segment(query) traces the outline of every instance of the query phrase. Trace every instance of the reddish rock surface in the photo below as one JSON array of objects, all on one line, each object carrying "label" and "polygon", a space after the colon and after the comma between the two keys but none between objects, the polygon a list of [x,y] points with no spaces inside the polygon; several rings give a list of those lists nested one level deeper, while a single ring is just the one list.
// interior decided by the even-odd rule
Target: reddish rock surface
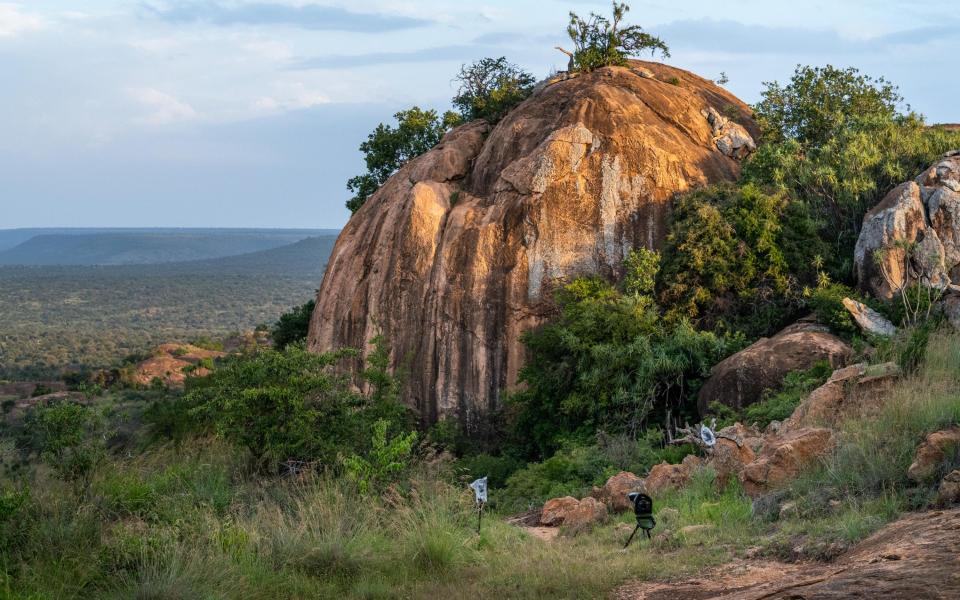
[{"label": "reddish rock surface", "polygon": [[783,563],[763,561],[737,561],[718,568],[695,579],[665,583],[653,582],[637,582],[624,585],[610,596],[619,600],[842,600],[850,598],[904,600],[960,598],[960,509],[911,514],[885,527],[831,563]]},{"label": "reddish rock surface", "polygon": [[746,493],[752,497],[756,497],[794,478],[817,459],[827,454],[833,447],[833,435],[831,430],[823,428],[805,428],[789,432],[783,435],[773,435],[767,436],[757,458],[742,469],[739,477]]},{"label": "reddish rock surface", "polygon": [[607,508],[603,503],[592,497],[587,497],[581,500],[568,496],[549,500],[545,503],[540,516],[540,524],[549,527],[562,526],[576,530],[590,525],[606,518],[607,514]]},{"label": "reddish rock surface", "polygon": [[[741,165],[722,150],[740,157],[749,147],[742,133],[757,134],[747,106],[720,87],[689,72],[656,63],[636,61],[631,68],[611,67],[541,87],[493,128],[477,121],[452,130],[436,148],[407,164],[364,204],[343,228],[329,261],[310,326],[309,349],[318,352],[346,346],[362,348],[380,331],[390,340],[392,362],[418,365],[409,377],[406,396],[427,423],[448,414],[466,421],[499,406],[502,392],[514,386],[525,355],[519,334],[542,322],[554,310],[551,291],[555,281],[586,274],[621,275],[623,258],[633,246],[660,247],[665,235],[666,217],[674,194],[702,185],[737,178]],[[736,122],[709,123],[709,108],[722,115],[737,114]]]},{"label": "reddish rock surface", "polygon": [[[166,385],[174,387],[183,385],[190,367],[195,367],[202,359],[215,359],[225,356],[224,352],[203,349],[189,344],[168,343],[158,347],[153,356],[143,361],[137,365],[132,378],[138,385],[149,386],[157,378]],[[203,376],[210,373],[207,369],[200,367],[192,371],[193,376]]]},{"label": "reddish rock surface", "polygon": [[603,487],[596,490],[595,497],[606,505],[611,512],[622,512],[633,509],[633,505],[627,497],[628,493],[635,491],[645,491],[645,480],[630,472],[622,471],[607,480]]},{"label": "reddish rock surface", "polygon": [[750,346],[715,365],[698,396],[698,406],[701,414],[706,414],[710,404],[717,401],[738,411],[761,399],[765,390],[779,388],[789,372],[808,369],[821,360],[828,360],[833,367],[840,367],[848,362],[853,353],[852,348],[842,340],[829,332],[828,328],[815,323],[799,322],[784,329],[770,338],[762,338]]},{"label": "reddish rock surface", "polygon": [[671,464],[663,462],[652,467],[649,474],[644,480],[646,493],[654,497],[670,489],[678,489],[687,483],[694,468],[698,467],[700,462],[696,457],[687,456],[681,464]]},{"label": "reddish rock surface", "polygon": [[791,416],[781,425],[781,432],[807,427],[819,426],[835,428],[843,421],[849,418],[867,416],[880,410],[886,399],[886,393],[902,373],[896,363],[887,363],[870,366],[864,363],[858,363],[835,371],[823,385],[814,390],[800,404]]}]

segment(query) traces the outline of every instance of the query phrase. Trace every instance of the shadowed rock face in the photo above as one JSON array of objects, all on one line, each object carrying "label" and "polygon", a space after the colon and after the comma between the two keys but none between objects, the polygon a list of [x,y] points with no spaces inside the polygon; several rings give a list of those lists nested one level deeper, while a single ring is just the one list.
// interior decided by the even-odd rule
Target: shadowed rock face
[{"label": "shadowed rock face", "polygon": [[[656,248],[662,244],[670,201],[678,191],[737,177],[744,144],[732,147],[729,136],[757,132],[745,104],[705,79],[661,64],[636,62],[632,68],[604,68],[590,74],[539,86],[532,96],[491,129],[485,122],[473,122],[451,131],[436,148],[407,164],[364,204],[344,228],[330,258],[311,323],[309,348],[319,352],[345,346],[364,348],[379,331],[390,340],[393,364],[410,364],[407,397],[428,423],[443,415],[454,415],[466,423],[499,405],[502,392],[514,385],[525,354],[519,335],[543,321],[553,311],[551,290],[557,281],[595,273],[614,278],[621,276],[623,258],[635,245]],[[718,133],[706,116],[707,108],[735,118]],[[637,74],[640,67],[653,73],[653,79]]]}]

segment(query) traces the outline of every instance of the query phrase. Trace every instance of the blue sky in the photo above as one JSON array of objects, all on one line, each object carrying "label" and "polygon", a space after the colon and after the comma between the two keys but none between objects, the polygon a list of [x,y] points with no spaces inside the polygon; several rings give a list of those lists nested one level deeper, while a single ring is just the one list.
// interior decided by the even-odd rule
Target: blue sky
[{"label": "blue sky", "polygon": [[[541,77],[567,61],[551,47],[563,43],[567,12],[608,11],[608,2],[385,0],[0,0],[0,228],[36,226],[194,226],[339,227],[347,220],[345,180],[363,169],[357,146],[377,123],[410,104],[445,109],[454,90],[451,78],[462,62],[502,54]],[[763,81],[788,79],[796,64],[853,66],[896,82],[909,103],[933,122],[960,122],[960,82],[954,65],[960,52],[960,15],[948,1],[674,0],[633,2],[629,20],[664,38],[672,48],[670,63],[712,78],[724,70],[731,79],[727,87],[749,103],[757,100]]]}]

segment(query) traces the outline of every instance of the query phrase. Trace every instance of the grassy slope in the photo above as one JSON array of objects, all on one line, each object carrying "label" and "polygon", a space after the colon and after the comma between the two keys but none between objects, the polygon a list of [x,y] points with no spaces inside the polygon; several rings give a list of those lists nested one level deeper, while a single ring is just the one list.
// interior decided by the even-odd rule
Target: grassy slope
[{"label": "grassy slope", "polygon": [[[632,517],[624,515],[587,533],[545,544],[494,516],[486,519],[482,536],[473,532],[475,514],[468,490],[425,466],[402,495],[387,491],[370,498],[359,498],[347,484],[321,477],[261,481],[244,473],[241,457],[214,441],[195,440],[183,448],[157,448],[128,458],[114,457],[86,493],[79,494],[41,474],[32,487],[34,502],[13,517],[21,539],[18,549],[5,551],[0,560],[7,572],[0,589],[23,597],[264,598],[342,597],[346,598],[463,597],[473,594],[515,598],[596,598],[625,580],[679,577],[741,555],[747,547],[760,546],[777,555],[784,548],[809,548],[805,555],[825,557],[869,534],[903,510],[926,503],[932,487],[912,487],[903,475],[918,441],[928,432],[960,420],[960,334],[934,334],[925,363],[918,373],[897,385],[884,412],[876,419],[845,423],[837,453],[786,492],[803,506],[795,517],[770,523],[751,515],[750,501],[734,486],[718,494],[709,473],[703,473],[686,489],[656,498],[660,532],[672,532],[653,542],[642,540],[625,553],[620,550]],[[683,535],[680,528],[694,524],[710,525],[706,531]]]}]

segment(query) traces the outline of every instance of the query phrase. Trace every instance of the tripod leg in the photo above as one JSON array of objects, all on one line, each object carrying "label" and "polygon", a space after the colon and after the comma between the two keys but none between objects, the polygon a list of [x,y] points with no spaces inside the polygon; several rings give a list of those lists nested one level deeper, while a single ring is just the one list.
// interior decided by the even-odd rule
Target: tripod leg
[{"label": "tripod leg", "polygon": [[638,524],[633,531],[629,537],[625,545],[624,546],[624,550],[628,547],[636,533],[640,528],[639,524]]}]

